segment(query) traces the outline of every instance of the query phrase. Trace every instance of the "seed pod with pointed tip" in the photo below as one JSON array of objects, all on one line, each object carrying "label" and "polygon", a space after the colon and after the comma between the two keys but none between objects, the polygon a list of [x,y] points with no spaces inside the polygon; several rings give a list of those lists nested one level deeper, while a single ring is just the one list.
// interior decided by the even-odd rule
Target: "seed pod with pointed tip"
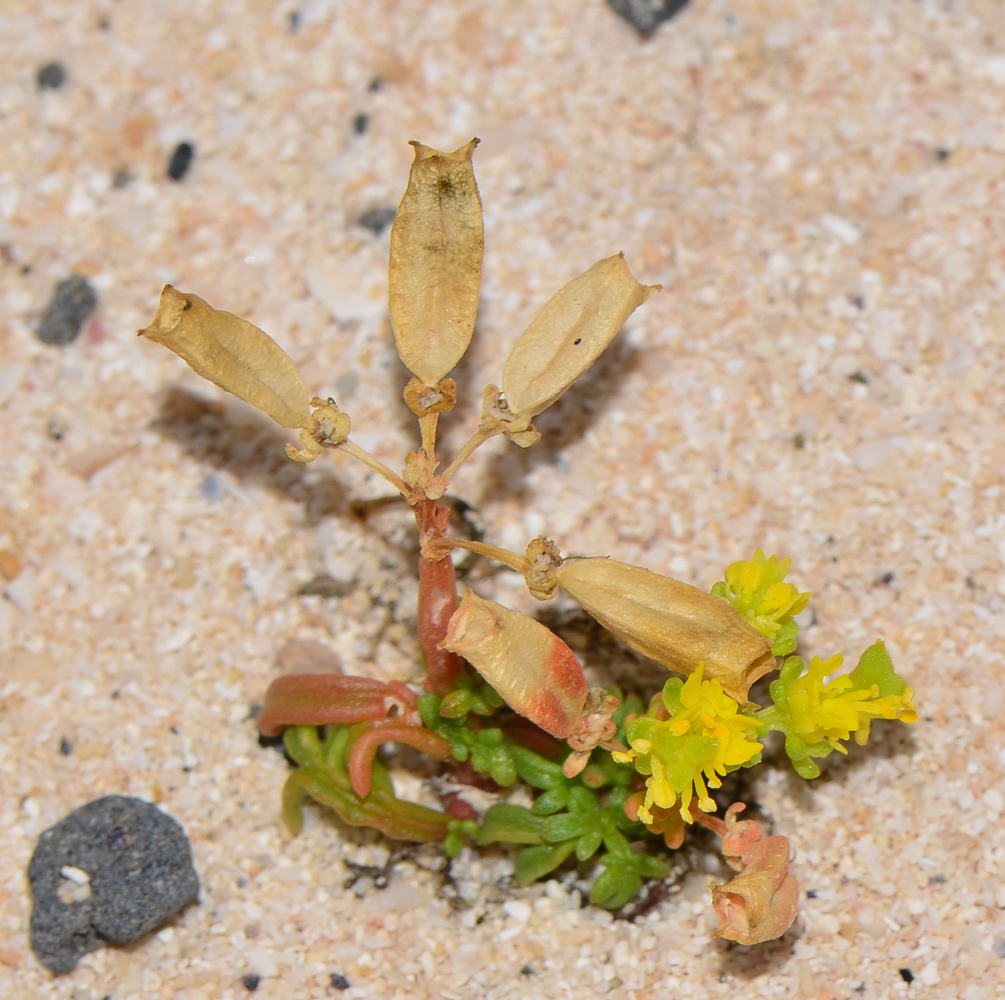
[{"label": "seed pod with pointed tip", "polygon": [[408,184],[391,230],[389,268],[389,305],[398,353],[407,368],[431,388],[459,362],[471,341],[477,311],[484,240],[481,203],[471,161],[477,138],[453,152],[445,154],[413,141],[415,153]]},{"label": "seed pod with pointed tip", "polygon": [[641,285],[631,274],[621,253],[600,261],[559,290],[545,305],[518,340],[505,364],[502,377],[502,390],[510,411],[515,418],[535,416],[550,406],[593,364],[619,331],[632,312],[661,287]]},{"label": "seed pod with pointed tip", "polygon": [[673,670],[689,676],[703,662],[706,679],[717,678],[728,695],[745,705],[750,684],[777,666],[768,641],[725,601],[689,585],[635,566],[600,557],[567,560],[556,570],[557,583],[591,615],[633,649]]},{"label": "seed pod with pointed tip", "polygon": [[468,589],[461,604],[452,617],[442,647],[464,657],[484,677],[511,708],[555,737],[564,739],[573,733],[582,716],[588,693],[588,685],[581,666],[566,643],[536,620],[483,598]]},{"label": "seed pod with pointed tip", "polygon": [[138,333],[168,348],[185,361],[197,374],[247,402],[286,428],[308,428],[310,421],[307,389],[297,368],[285,352],[263,331],[233,314],[215,309],[196,295],[181,292],[165,284],[153,323]]}]

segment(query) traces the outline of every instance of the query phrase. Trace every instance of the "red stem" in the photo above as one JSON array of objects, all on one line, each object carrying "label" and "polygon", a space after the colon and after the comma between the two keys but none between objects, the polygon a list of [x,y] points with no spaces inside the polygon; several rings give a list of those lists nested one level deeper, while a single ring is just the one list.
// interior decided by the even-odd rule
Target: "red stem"
[{"label": "red stem", "polygon": [[388,683],[368,678],[329,673],[325,674],[289,674],[276,679],[270,686],[257,721],[261,733],[267,737],[278,735],[284,727],[291,725],[324,725],[338,723],[352,723],[384,719],[395,709],[413,712],[417,705],[417,697],[402,683],[396,680]]},{"label": "red stem", "polygon": [[[418,627],[420,641],[425,655],[427,670],[426,692],[445,695],[455,688],[457,676],[464,670],[463,662],[457,654],[437,648],[445,637],[449,621],[458,605],[455,570],[449,554],[435,561],[420,554],[419,571]],[[437,507],[435,501],[424,500],[415,506],[415,513],[421,543],[443,537],[449,528],[450,508]]]},{"label": "red stem", "polygon": [[381,745],[387,742],[401,743],[412,747],[437,760],[443,761],[450,758],[452,749],[450,742],[424,727],[405,724],[394,720],[376,723],[364,730],[353,742],[346,757],[347,768],[353,789],[360,798],[366,798],[370,791],[372,782],[372,766],[377,751]]}]

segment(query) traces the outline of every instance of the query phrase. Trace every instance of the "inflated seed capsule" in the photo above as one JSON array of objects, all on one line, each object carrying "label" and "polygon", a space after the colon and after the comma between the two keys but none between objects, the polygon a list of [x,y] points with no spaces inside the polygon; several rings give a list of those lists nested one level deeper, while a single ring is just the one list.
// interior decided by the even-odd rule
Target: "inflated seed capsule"
[{"label": "inflated seed capsule", "polygon": [[582,716],[588,693],[588,685],[581,666],[569,646],[541,623],[468,591],[450,620],[447,634],[440,647],[466,658],[511,708],[554,736],[563,739],[571,735]]},{"label": "inflated seed capsule", "polygon": [[398,352],[405,366],[427,386],[434,386],[461,360],[471,340],[477,311],[484,241],[481,203],[471,161],[478,139],[474,139],[451,153],[443,153],[413,141],[415,153],[407,187],[391,228],[389,262],[389,308]]},{"label": "inflated seed capsule", "polygon": [[703,663],[705,679],[718,678],[724,691],[744,705],[751,683],[776,667],[768,639],[756,630],[726,601],[684,583],[635,566],[599,557],[566,560],[554,571],[559,585],[598,621],[636,651],[677,672],[689,675]]},{"label": "inflated seed capsule", "polygon": [[518,340],[505,364],[502,377],[502,391],[514,420],[535,416],[550,406],[593,364],[623,326],[628,317],[661,286],[643,286],[631,274],[621,253],[600,261],[559,290],[544,306]]},{"label": "inflated seed capsule", "polygon": [[172,350],[199,375],[247,402],[286,428],[308,428],[310,421],[308,393],[304,382],[292,360],[267,334],[250,323],[228,312],[216,310],[198,296],[181,292],[165,284],[153,322],[139,334]]}]

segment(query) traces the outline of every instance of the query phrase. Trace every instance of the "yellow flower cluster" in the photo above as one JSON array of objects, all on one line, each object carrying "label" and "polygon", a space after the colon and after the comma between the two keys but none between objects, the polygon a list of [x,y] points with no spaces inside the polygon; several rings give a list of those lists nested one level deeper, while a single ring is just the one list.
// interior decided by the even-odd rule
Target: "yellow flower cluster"
[{"label": "yellow flower cluster", "polygon": [[738,561],[730,565],[725,572],[725,583],[717,584],[712,593],[727,600],[755,628],[773,641],[783,624],[783,619],[790,618],[805,609],[811,595],[807,592],[801,592],[792,584],[783,581],[792,562],[788,558],[779,562],[775,556],[767,557],[759,547],[750,561]]},{"label": "yellow flower cluster", "polygon": [[620,763],[633,763],[637,771],[648,776],[644,803],[638,809],[638,818],[649,825],[653,823],[653,806],[668,810],[679,802],[680,815],[687,823],[692,823],[691,804],[696,792],[698,808],[705,812],[714,812],[716,807],[706,788],[721,787],[721,776],[755,760],[762,749],[761,744],[749,738],[763,723],[739,712],[738,702],[724,693],[718,679],[703,681],[703,664],[685,681],[670,679],[664,688],[663,701],[670,717],[666,721],[644,715],[629,723],[626,733],[630,748],[626,753],[614,752],[614,759]]},{"label": "yellow flower cluster", "polygon": [[881,696],[878,684],[858,685],[853,675],[842,675],[825,684],[825,678],[840,668],[844,658],[839,654],[824,661],[814,656],[806,673],[788,685],[786,702],[791,722],[791,731],[808,744],[825,741],[842,753],[848,752],[838,741],[845,740],[854,732],[856,744],[864,745],[869,738],[870,724],[872,718],[899,719],[907,724],[918,720],[913,698],[913,690],[906,685],[901,692]]}]

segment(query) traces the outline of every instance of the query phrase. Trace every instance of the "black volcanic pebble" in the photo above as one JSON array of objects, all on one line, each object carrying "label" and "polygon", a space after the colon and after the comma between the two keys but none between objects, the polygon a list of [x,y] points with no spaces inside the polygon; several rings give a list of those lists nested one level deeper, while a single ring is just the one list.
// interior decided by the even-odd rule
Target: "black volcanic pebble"
[{"label": "black volcanic pebble", "polygon": [[[190,842],[180,824],[151,804],[135,798],[112,795],[87,803],[41,834],[27,870],[35,901],[30,920],[30,942],[40,961],[54,973],[69,973],[84,954],[110,943],[127,944],[141,938],[198,897],[199,880],[193,866]],[[89,874],[91,897],[80,902],[65,902],[59,894],[63,866],[75,867]]]},{"label": "black volcanic pebble", "polygon": [[39,90],[60,89],[66,81],[67,75],[65,69],[61,63],[54,61],[41,66],[38,70],[36,78]]},{"label": "black volcanic pebble", "polygon": [[194,158],[195,152],[194,146],[188,142],[181,142],[174,149],[167,168],[167,176],[172,180],[177,182],[182,180],[187,173]]},{"label": "black volcanic pebble", "polygon": [[378,235],[393,223],[396,216],[396,209],[390,206],[385,207],[376,207],[368,210],[357,220],[360,226],[369,230]]},{"label": "black volcanic pebble", "polygon": [[94,311],[98,302],[97,293],[87,279],[80,275],[73,275],[58,284],[37,331],[37,335],[42,342],[49,345],[64,346],[76,339],[84,323]]},{"label": "black volcanic pebble", "polygon": [[613,11],[633,25],[644,36],[648,36],[663,22],[670,19],[686,6],[689,0],[606,0]]}]

